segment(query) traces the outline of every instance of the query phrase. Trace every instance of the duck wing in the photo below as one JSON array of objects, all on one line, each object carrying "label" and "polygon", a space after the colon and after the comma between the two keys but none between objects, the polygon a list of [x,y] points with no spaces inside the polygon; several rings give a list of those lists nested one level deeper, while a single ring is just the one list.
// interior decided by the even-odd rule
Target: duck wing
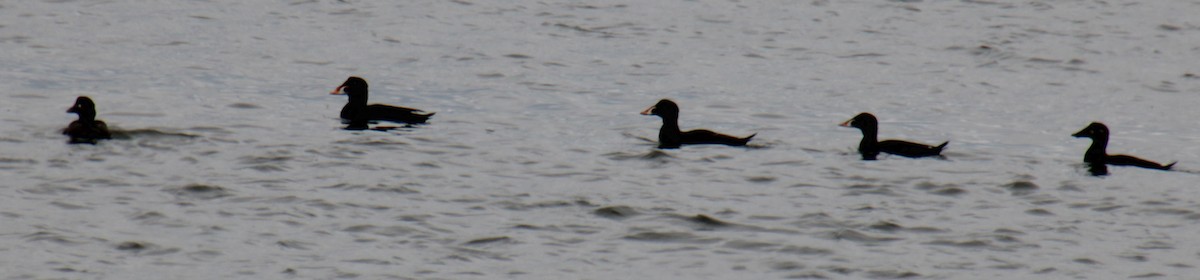
[{"label": "duck wing", "polygon": [[922,144],[899,140],[887,140],[878,142],[878,147],[881,152],[913,158],[927,157],[940,155],[940,153],[948,143],[948,141],[936,146]]},{"label": "duck wing", "polygon": [[379,104],[373,104],[366,107],[367,118],[371,120],[379,120],[403,123],[417,124],[426,122],[435,113],[423,113],[424,111],[417,109]]},{"label": "duck wing", "polygon": [[1151,169],[1166,170],[1170,170],[1175,163],[1164,165],[1151,161],[1127,155],[1109,155],[1106,159],[1106,163],[1111,165],[1128,166],[1133,166]]},{"label": "duck wing", "polygon": [[700,129],[684,132],[682,133],[681,138],[682,144],[719,144],[733,146],[743,146],[747,144],[749,140],[755,136],[756,134],[745,137],[737,137],[718,133],[708,130]]}]

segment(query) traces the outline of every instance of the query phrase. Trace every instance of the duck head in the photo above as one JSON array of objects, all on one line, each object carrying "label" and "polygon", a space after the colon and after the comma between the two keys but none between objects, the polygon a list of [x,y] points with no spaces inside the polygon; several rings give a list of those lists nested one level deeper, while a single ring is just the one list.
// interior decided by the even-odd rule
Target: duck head
[{"label": "duck head", "polygon": [[657,104],[646,109],[641,112],[642,115],[656,115],[665,118],[678,118],[679,112],[679,108],[677,104],[670,100],[666,99],[661,99]]},{"label": "duck head", "polygon": [[95,105],[93,101],[89,97],[83,96],[79,96],[76,100],[73,106],[72,106],[65,112],[70,113],[74,113],[79,115],[80,119],[89,120],[94,119],[96,114]]},{"label": "duck head", "polygon": [[864,112],[857,115],[853,118],[846,121],[838,125],[845,127],[852,127],[866,130],[867,129],[873,130],[877,129],[878,125],[876,117],[869,113]]},{"label": "duck head", "polygon": [[368,88],[367,82],[363,78],[355,76],[350,76],[344,83],[333,90],[329,94],[335,95],[339,95],[344,94],[349,95],[364,94],[367,92]]},{"label": "duck head", "polygon": [[1104,124],[1097,122],[1093,122],[1086,127],[1076,133],[1072,134],[1073,137],[1080,138],[1090,138],[1094,139],[1103,138],[1107,138],[1109,134],[1109,130]]}]

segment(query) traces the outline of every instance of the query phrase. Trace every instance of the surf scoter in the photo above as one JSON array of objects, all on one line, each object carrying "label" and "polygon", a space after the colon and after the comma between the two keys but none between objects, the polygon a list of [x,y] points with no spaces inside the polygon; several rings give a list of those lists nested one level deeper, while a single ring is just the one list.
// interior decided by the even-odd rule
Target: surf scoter
[{"label": "surf scoter", "polygon": [[423,113],[423,110],[379,104],[367,105],[368,95],[368,84],[363,78],[352,76],[330,93],[335,95],[346,94],[350,99],[340,112],[340,117],[349,124],[347,129],[366,129],[368,121],[386,121],[410,124],[423,124],[435,113]]},{"label": "surf scoter", "polygon": [[699,129],[684,132],[678,127],[679,109],[677,104],[667,99],[662,99],[655,105],[648,108],[641,112],[642,115],[657,115],[663,119],[663,125],[660,130],[659,135],[659,149],[672,149],[679,148],[683,145],[706,144],[720,144],[732,146],[745,146],[756,134],[741,138],[733,136],[721,134],[708,130]]},{"label": "surf scoter", "polygon": [[68,113],[74,113],[78,115],[78,120],[72,122],[63,130],[63,134],[70,137],[69,143],[74,144],[96,144],[98,140],[107,139],[111,139],[111,135],[105,122],[95,119],[96,113],[95,104],[89,97],[83,96],[79,96],[76,100],[73,106],[66,111]]},{"label": "surf scoter", "polygon": [[939,156],[944,147],[949,143],[947,141],[937,146],[928,145],[898,140],[889,140],[877,141],[878,123],[876,117],[869,113],[864,112],[840,124],[840,126],[857,128],[861,130],[863,134],[863,138],[860,143],[858,150],[861,154],[863,160],[876,160],[877,156],[880,152],[914,158],[935,156]]},{"label": "surf scoter", "polygon": [[1071,136],[1079,138],[1091,138],[1093,142],[1084,154],[1084,162],[1089,165],[1089,169],[1092,174],[1099,176],[1108,174],[1106,165],[1133,166],[1151,169],[1164,170],[1170,170],[1176,162],[1165,165],[1131,156],[1127,155],[1108,155],[1106,151],[1109,135],[1109,130],[1104,124],[1097,122],[1093,122],[1083,129]]}]

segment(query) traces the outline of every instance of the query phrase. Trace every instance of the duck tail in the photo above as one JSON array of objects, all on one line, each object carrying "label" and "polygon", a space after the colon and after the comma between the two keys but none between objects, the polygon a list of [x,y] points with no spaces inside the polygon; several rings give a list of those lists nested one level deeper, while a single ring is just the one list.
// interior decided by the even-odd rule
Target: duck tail
[{"label": "duck tail", "polygon": [[411,117],[407,117],[407,119],[402,121],[403,122],[413,124],[422,124],[427,122],[430,117],[437,113],[431,112],[426,114],[412,113]]},{"label": "duck tail", "polygon": [[741,139],[742,144],[744,145],[750,141],[751,139],[757,135],[757,133],[755,133],[751,135]]},{"label": "duck tail", "polygon": [[948,145],[949,141],[946,141],[941,144],[935,147],[935,148],[939,153]]},{"label": "duck tail", "polygon": [[1162,170],[1171,170],[1173,166],[1177,163],[1177,161],[1166,165],[1162,166]]}]

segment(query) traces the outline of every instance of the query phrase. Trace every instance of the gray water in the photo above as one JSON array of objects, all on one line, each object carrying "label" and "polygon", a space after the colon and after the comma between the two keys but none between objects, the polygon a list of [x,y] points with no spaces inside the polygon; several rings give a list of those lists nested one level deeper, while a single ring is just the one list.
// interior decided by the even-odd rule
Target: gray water
[{"label": "gray water", "polygon": [[[1,275],[5,279],[398,279],[1185,279],[1194,277],[1200,258],[1196,167],[1200,129],[1195,126],[1200,54],[1200,3],[1191,1],[632,1],[211,1],[0,1],[0,157]],[[343,131],[337,117],[345,97],[326,94],[352,74],[371,82],[372,101],[438,112],[428,125],[385,131]],[[680,103],[683,129],[705,128],[737,135],[759,134],[749,147],[690,146],[677,150],[655,150],[659,119],[636,114],[664,97]],[[949,144],[945,160],[890,157],[863,163],[855,152],[860,132],[835,125],[865,110],[880,117],[880,137]],[[1088,176],[1080,161],[1089,141],[1069,136],[1093,121],[1106,122],[1113,133],[1108,150],[1165,162],[1180,161],[1174,173],[1114,166],[1109,177]],[[95,145],[68,145],[60,130],[75,117],[63,112],[81,94],[96,99],[99,114],[121,137]]]}]

